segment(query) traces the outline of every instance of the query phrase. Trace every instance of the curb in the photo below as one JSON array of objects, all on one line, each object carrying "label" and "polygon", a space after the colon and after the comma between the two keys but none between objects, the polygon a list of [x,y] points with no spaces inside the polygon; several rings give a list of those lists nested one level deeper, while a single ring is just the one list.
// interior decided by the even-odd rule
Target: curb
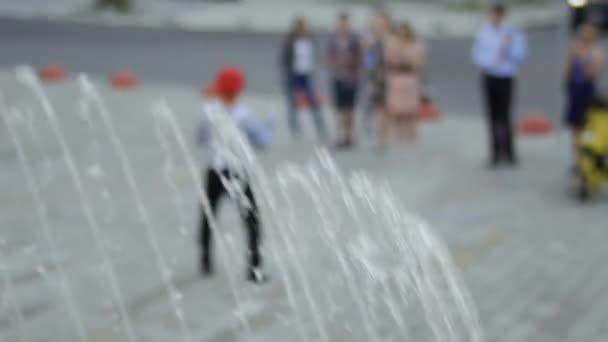
[{"label": "curb", "polygon": [[[413,23],[419,35],[425,38],[437,39],[440,38],[446,39],[453,38],[469,38],[473,37],[479,28],[485,21],[483,16],[475,13],[468,13],[464,15],[460,15],[450,24],[440,20],[434,22],[430,22],[426,20],[414,20],[411,18],[401,18]],[[271,23],[259,24],[261,23],[253,23],[245,18],[240,18],[231,22],[225,21],[219,24],[213,23],[207,23],[200,20],[194,20],[190,18],[183,18],[175,17],[170,26],[184,31],[199,32],[253,33],[266,34],[284,34],[286,25]],[[522,29],[529,30],[542,29],[555,27],[561,25],[565,19],[563,14],[556,10],[551,10],[539,15],[514,19],[513,23]],[[326,23],[319,24],[311,20],[310,24],[316,33],[329,33],[333,31],[333,23],[328,24]]]},{"label": "curb", "polygon": [[[42,21],[54,23],[69,23],[94,27],[156,29],[170,29],[188,32],[237,33],[266,34],[284,34],[286,26],[279,22],[269,22],[263,23],[242,17],[227,21],[205,22],[201,19],[192,18],[185,15],[175,15],[170,17],[158,18],[141,16],[137,17],[106,17],[99,15],[84,17],[77,17],[73,14],[59,13],[54,14],[41,12],[19,13],[0,13],[0,18],[27,21]],[[434,22],[410,20],[417,28],[418,34],[425,38],[441,38],[445,39],[454,38],[468,38],[473,37],[484,18],[476,13],[468,13],[457,16],[450,25],[440,20]],[[565,19],[563,15],[556,10],[550,10],[545,13],[528,18],[516,18],[512,21],[522,29],[530,30],[554,27],[561,24]],[[316,32],[327,33],[333,31],[333,24],[313,22],[310,24]]]}]

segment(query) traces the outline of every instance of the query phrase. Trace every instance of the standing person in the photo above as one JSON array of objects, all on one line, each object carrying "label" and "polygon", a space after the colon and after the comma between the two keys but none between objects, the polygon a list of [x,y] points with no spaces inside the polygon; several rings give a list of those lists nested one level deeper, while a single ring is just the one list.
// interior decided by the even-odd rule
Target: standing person
[{"label": "standing person", "polygon": [[370,27],[370,31],[363,40],[363,64],[367,78],[367,97],[365,104],[365,120],[364,124],[367,131],[373,131],[372,127],[374,127],[373,123],[375,118],[381,117],[384,111],[385,97],[385,78],[383,56],[384,43],[390,33],[391,27],[390,18],[388,14],[385,10],[380,10],[373,14]]},{"label": "standing person", "polygon": [[505,6],[501,4],[493,4],[489,11],[490,22],[481,28],[475,39],[472,51],[474,63],[481,68],[482,76],[481,82],[486,104],[486,112],[488,120],[490,135],[490,147],[491,155],[489,163],[489,167],[495,167],[504,162],[513,166],[518,162],[514,146],[512,128],[512,105],[515,86],[515,79],[520,67],[526,59],[527,47],[524,33],[506,22],[507,11]]},{"label": "standing person", "polygon": [[578,148],[577,145],[577,138],[584,123],[584,116],[587,105],[593,98],[596,94],[596,80],[604,64],[604,56],[602,51],[597,42],[597,28],[590,24],[584,24],[579,27],[577,36],[570,46],[568,56],[568,60],[565,67],[565,79],[566,85],[567,107],[565,118],[566,123],[572,131],[572,138],[574,149],[574,156],[576,157]]},{"label": "standing person", "polygon": [[339,149],[346,149],[352,147],[353,141],[354,111],[359,80],[360,76],[361,56],[360,42],[356,34],[351,31],[350,17],[346,14],[341,14],[338,19],[337,30],[330,40],[328,52],[328,57],[333,81],[334,103],[338,116],[339,137],[336,146]]},{"label": "standing person", "polygon": [[401,138],[413,144],[416,137],[416,128],[421,97],[421,90],[420,71],[424,61],[424,48],[416,39],[411,27],[404,22],[396,28],[394,34],[387,41],[384,51],[384,61],[386,77],[386,112],[380,120],[379,143],[381,148],[385,147],[389,128],[393,123],[399,128]]},{"label": "standing person", "polygon": [[306,21],[302,18],[297,18],[294,22],[290,32],[286,38],[282,48],[280,58],[285,80],[285,86],[287,95],[289,115],[288,121],[291,134],[296,138],[300,136],[300,126],[297,105],[296,96],[304,94],[312,114],[318,137],[325,141],[327,137],[327,132],[318,101],[313,86],[313,74],[315,70],[315,66],[316,56],[314,43],[308,28]]},{"label": "standing person", "polygon": [[[265,278],[261,270],[262,262],[260,251],[260,226],[258,209],[248,178],[246,167],[241,162],[244,158],[234,136],[227,137],[225,127],[226,120],[240,130],[253,146],[263,148],[270,145],[272,137],[272,123],[262,121],[256,118],[249,107],[239,102],[239,96],[244,86],[245,79],[239,68],[227,67],[220,70],[208,92],[213,97],[205,101],[197,138],[199,144],[209,148],[209,161],[206,173],[206,183],[205,192],[210,204],[210,208],[214,216],[222,198],[227,195],[238,201],[241,208],[243,220],[248,232],[248,265],[247,276],[250,281],[258,283],[263,282]],[[201,212],[200,231],[201,263],[201,272],[205,275],[213,274],[212,241],[212,229],[204,208]],[[223,118],[217,115],[224,115],[228,116]]]}]

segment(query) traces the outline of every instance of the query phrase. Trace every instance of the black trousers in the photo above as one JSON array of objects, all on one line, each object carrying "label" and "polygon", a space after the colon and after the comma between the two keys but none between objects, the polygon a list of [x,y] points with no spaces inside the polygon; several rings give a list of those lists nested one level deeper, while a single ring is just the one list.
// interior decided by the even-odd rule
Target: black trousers
[{"label": "black trousers", "polygon": [[486,111],[488,121],[490,136],[491,163],[498,163],[502,161],[516,163],[516,154],[514,148],[512,121],[512,106],[515,84],[515,80],[510,77],[498,77],[487,75],[482,75],[482,86],[485,99]]},{"label": "black trousers", "polygon": [[[249,184],[245,184],[243,190],[246,197],[250,205],[246,208],[241,208],[241,214],[248,233],[248,261],[250,267],[257,267],[261,266],[261,257],[259,249],[260,241],[260,229],[257,206]],[[225,170],[220,173],[212,168],[206,171],[206,195],[209,200],[213,214],[215,215],[221,200],[228,192],[222,181],[221,176],[228,180],[233,180],[234,176],[229,171]],[[200,241],[203,264],[209,268],[211,267],[212,245],[212,230],[205,212],[201,207]]]}]

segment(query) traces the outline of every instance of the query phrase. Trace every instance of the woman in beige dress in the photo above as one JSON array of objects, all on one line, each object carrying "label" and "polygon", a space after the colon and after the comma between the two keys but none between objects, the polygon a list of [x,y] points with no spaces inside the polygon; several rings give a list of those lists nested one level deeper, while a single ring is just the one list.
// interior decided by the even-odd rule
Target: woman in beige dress
[{"label": "woman in beige dress", "polygon": [[416,128],[421,95],[420,71],[424,60],[424,48],[416,39],[408,24],[400,24],[386,42],[384,52],[384,62],[386,70],[386,112],[381,119],[379,137],[380,146],[384,148],[391,127],[398,129],[401,138],[411,143],[416,140]]}]

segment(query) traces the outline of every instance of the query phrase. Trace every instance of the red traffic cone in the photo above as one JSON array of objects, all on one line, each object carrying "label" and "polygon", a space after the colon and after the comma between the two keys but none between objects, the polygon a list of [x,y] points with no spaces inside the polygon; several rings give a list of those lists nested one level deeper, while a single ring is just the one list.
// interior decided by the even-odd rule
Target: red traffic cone
[{"label": "red traffic cone", "polygon": [[517,130],[519,134],[526,135],[544,135],[549,133],[553,131],[553,125],[551,121],[545,113],[541,112],[530,112],[525,114],[524,114],[517,124]]},{"label": "red traffic cone", "polygon": [[129,71],[118,71],[111,75],[109,80],[112,87],[119,89],[128,89],[136,87],[138,83],[138,78],[133,72]]},{"label": "red traffic cone", "polygon": [[420,120],[425,121],[436,121],[440,119],[442,115],[440,108],[436,104],[429,100],[424,100],[421,104],[419,110],[419,116]]},{"label": "red traffic cone", "polygon": [[65,72],[63,68],[56,64],[49,64],[42,66],[39,70],[39,77],[42,82],[54,82],[62,80],[65,78]]}]

